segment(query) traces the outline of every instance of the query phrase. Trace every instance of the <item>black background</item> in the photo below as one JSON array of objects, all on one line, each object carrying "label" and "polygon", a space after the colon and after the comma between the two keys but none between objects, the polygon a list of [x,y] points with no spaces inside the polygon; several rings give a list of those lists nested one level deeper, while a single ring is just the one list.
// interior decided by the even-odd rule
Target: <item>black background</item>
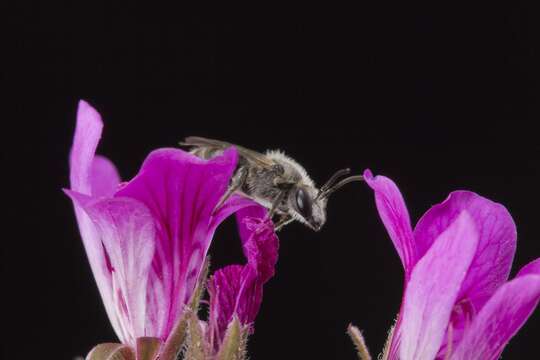
[{"label": "black background", "polygon": [[[404,194],[414,223],[430,206],[443,200],[452,189],[470,189],[507,206],[518,225],[518,245],[512,273],[539,255],[540,147],[534,125],[540,118],[540,106],[537,70],[540,63],[538,20],[531,3],[430,5],[408,0],[400,5],[373,1],[352,5],[278,4],[209,4],[199,7],[94,2],[33,4],[22,2],[7,11],[15,61],[3,69],[12,93],[21,96],[5,119],[24,128],[23,137],[4,131],[5,142],[22,158],[5,176],[16,183],[16,200],[8,212],[25,221],[4,238],[2,268],[8,285],[5,292],[8,340],[2,341],[5,359],[55,358],[66,359],[85,354],[95,343],[116,340],[107,319],[82,247],[71,204],[59,189],[68,185],[67,159],[75,123],[77,100],[86,99],[103,115],[106,129],[98,151],[115,161],[124,180],[133,176],[150,150],[174,145],[185,136],[196,135],[228,140],[258,150],[281,148],[304,165],[319,184],[337,169],[349,166],[358,174],[366,167],[395,179]],[[373,353],[378,353],[400,306],[402,267],[376,212],[371,191],[363,184],[353,184],[331,198],[327,225],[317,234],[296,223],[282,230],[280,256],[275,278],[266,286],[264,302],[248,347],[252,359],[355,359],[354,350],[344,331],[350,321],[362,328]],[[232,220],[218,230],[211,249],[215,269],[228,263],[243,261]],[[506,349],[505,359],[535,358],[540,328],[538,309]]]}]

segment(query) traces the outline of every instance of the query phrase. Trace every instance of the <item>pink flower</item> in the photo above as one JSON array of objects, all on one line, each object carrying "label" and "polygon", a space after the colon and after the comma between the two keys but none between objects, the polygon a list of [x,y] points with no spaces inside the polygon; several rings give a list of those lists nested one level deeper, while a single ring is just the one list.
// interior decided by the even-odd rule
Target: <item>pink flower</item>
[{"label": "pink flower", "polygon": [[[138,174],[127,183],[121,183],[115,166],[106,158],[95,155],[103,125],[99,114],[87,102],[81,101],[78,108],[76,128],[70,158],[70,189],[65,191],[73,201],[76,215],[87,256],[110,321],[120,341],[134,349],[142,339],[153,338],[160,348],[170,336],[193,296],[203,270],[205,258],[216,228],[227,217],[237,211],[240,228],[248,263],[239,274],[231,274],[229,282],[214,280],[214,284],[220,283],[219,293],[227,292],[237,297],[239,303],[233,310],[223,305],[217,310],[220,301],[214,299],[213,317],[225,323],[235,314],[246,326],[253,322],[262,298],[262,285],[272,275],[277,256],[278,241],[271,224],[265,221],[266,210],[248,199],[235,195],[214,214],[213,210],[224,192],[236,167],[238,156],[234,148],[226,150],[222,155],[206,161],[178,149],[158,149],[147,157]],[[233,271],[226,268],[216,273],[215,280]],[[253,290],[237,289],[239,283],[249,285]],[[261,254],[268,254],[272,257],[263,259]]]},{"label": "pink flower", "polygon": [[367,183],[374,190],[376,203],[379,214],[402,261],[405,271],[405,288],[401,308],[385,358],[409,360],[450,359],[495,359],[499,357],[505,346],[529,317],[537,305],[540,298],[540,258],[525,266],[513,280],[508,281],[509,274],[516,245],[516,229],[512,218],[505,207],[469,191],[452,192],[444,202],[434,206],[423,215],[413,230],[411,226],[408,212],[401,193],[393,181],[383,176],[374,177],[368,169],[363,175]]}]

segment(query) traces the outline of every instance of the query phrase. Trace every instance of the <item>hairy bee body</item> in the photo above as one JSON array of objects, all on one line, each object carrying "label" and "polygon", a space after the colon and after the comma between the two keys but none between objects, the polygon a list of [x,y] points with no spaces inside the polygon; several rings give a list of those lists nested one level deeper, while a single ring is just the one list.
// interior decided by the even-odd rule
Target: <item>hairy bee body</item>
[{"label": "hairy bee body", "polygon": [[222,153],[225,148],[235,146],[239,154],[239,160],[228,189],[220,201],[217,207],[221,206],[232,194],[237,193],[250,198],[270,210],[269,215],[279,214],[280,219],[276,224],[277,230],[294,220],[299,221],[317,232],[326,223],[326,207],[328,195],[349,181],[359,180],[359,177],[350,177],[335,185],[338,176],[349,170],[339,170],[321,189],[316,187],[304,168],[297,162],[280,151],[276,150],[270,150],[263,154],[235,145],[217,140],[195,137],[188,137],[180,144],[192,147],[191,153],[203,159],[209,159]]}]

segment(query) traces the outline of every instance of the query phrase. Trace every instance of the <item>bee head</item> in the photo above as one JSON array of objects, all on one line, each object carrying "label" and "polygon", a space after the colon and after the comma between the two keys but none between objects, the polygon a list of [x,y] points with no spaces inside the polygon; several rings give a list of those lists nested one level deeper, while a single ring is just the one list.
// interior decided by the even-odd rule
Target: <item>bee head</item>
[{"label": "bee head", "polygon": [[326,199],[317,199],[318,190],[310,186],[298,186],[295,190],[291,192],[291,197],[290,201],[295,212],[301,218],[299,220],[315,231],[319,231],[326,221]]}]

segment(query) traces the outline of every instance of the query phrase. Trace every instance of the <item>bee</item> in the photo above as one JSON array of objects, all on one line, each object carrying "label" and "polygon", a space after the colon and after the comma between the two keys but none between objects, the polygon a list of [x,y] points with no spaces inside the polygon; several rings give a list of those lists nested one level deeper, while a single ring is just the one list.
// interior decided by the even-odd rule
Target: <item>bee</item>
[{"label": "bee", "polygon": [[227,148],[234,146],[239,154],[239,160],[227,190],[216,205],[214,211],[220,208],[231,195],[238,193],[255,201],[269,210],[268,216],[272,219],[274,215],[280,216],[275,225],[276,231],[295,220],[300,222],[315,231],[319,231],[326,222],[326,207],[329,196],[343,186],[351,182],[364,180],[361,175],[351,176],[338,180],[351,172],[349,168],[336,171],[325,184],[318,189],[302,165],[279,150],[268,150],[264,154],[236,145],[222,141],[198,137],[187,137],[180,145],[191,148],[190,153],[204,159],[209,159],[220,154]]}]

